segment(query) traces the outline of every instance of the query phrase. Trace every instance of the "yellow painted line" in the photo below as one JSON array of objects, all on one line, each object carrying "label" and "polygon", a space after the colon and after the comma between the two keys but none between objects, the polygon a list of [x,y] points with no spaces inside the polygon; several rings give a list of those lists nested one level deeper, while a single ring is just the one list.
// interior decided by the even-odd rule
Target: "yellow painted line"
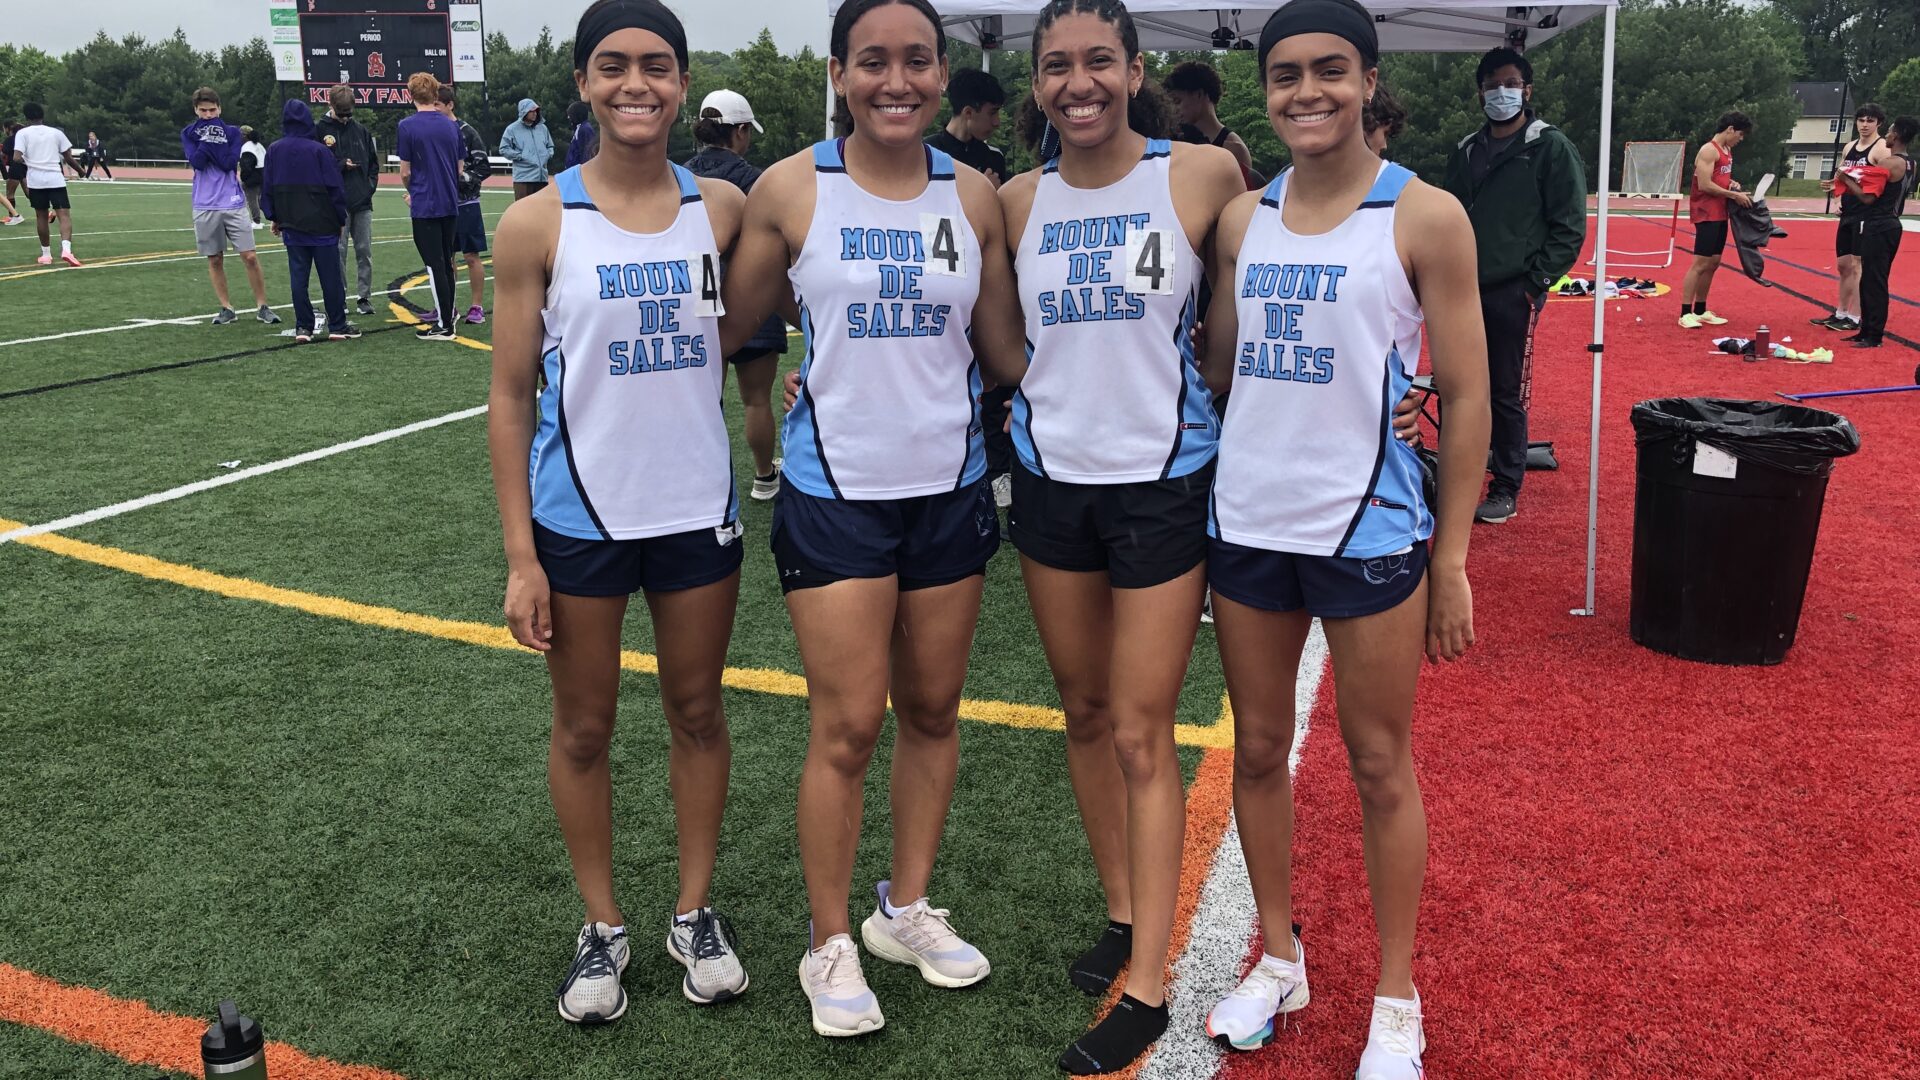
[{"label": "yellow painted line", "polygon": [[[390,308],[397,321],[412,326],[421,326],[425,323],[416,317],[413,312],[394,299],[389,299]],[[483,351],[492,352],[491,344],[462,336],[455,336],[455,342],[466,347]],[[429,281],[429,275],[422,273],[408,278],[403,283],[399,291],[403,293]],[[455,268],[457,273],[462,268]]]},{"label": "yellow painted line", "polygon": [[[273,605],[327,618],[496,649],[528,653],[503,626],[427,616],[233,577],[50,533],[19,538],[16,543],[84,562],[225,597]],[[1065,714],[1051,707],[964,698],[959,705],[960,718],[1007,727],[1056,731],[1065,731]],[[733,689],[805,699],[809,694],[804,676],[774,669],[725,667],[722,684]],[[1223,694],[1221,719],[1211,725],[1176,724],[1176,741],[1182,745],[1215,748],[1232,746],[1232,717]],[[620,663],[625,670],[658,675],[658,661],[652,654],[623,649]],[[20,527],[20,523],[0,519],[0,533]]]}]

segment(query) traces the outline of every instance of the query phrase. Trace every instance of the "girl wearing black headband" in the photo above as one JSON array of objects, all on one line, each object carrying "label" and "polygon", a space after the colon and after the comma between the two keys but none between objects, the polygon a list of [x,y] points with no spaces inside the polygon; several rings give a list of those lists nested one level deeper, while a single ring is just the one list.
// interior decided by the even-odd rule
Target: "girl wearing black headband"
[{"label": "girl wearing black headband", "polygon": [[[1411,965],[1428,836],[1409,744],[1422,649],[1433,662],[1457,659],[1473,641],[1472,601],[1464,564],[1489,434],[1487,371],[1470,224],[1457,201],[1368,150],[1361,115],[1378,83],[1372,17],[1351,0],[1296,0],[1273,15],[1261,37],[1260,59],[1270,119],[1294,164],[1265,190],[1239,197],[1221,217],[1216,243],[1206,365],[1215,389],[1233,388],[1233,414],[1222,438],[1209,559],[1218,641],[1236,716],[1235,808],[1268,953],[1209,1017],[1208,1034],[1235,1049],[1253,1049],[1273,1039],[1276,1017],[1308,1002],[1304,956],[1292,924],[1290,848],[1293,812],[1289,771],[1297,666],[1316,615],[1331,653],[1339,723],[1363,811],[1363,840],[1381,956],[1369,1037],[1356,1080],[1418,1080],[1425,1042]],[[1386,434],[1386,405],[1410,384],[1424,333],[1447,417],[1440,439],[1438,498],[1430,514],[1421,490],[1419,460]],[[1275,467],[1286,462],[1311,462],[1304,472]]]},{"label": "girl wearing black headband", "polygon": [[[587,914],[557,1006],[564,1019],[585,1024],[610,1022],[625,1013],[626,921],[613,895],[610,746],[619,688],[622,621],[632,592],[644,590],[658,647],[661,708],[671,729],[670,770],[680,853],[680,891],[667,932],[669,952],[687,968],[682,993],[698,1005],[732,998],[748,988],[729,925],[709,899],[731,760],[720,685],[737,600],[741,546],[728,436],[719,402],[724,368],[718,305],[719,260],[736,239],[745,199],[730,183],[697,179],[667,159],[668,137],[687,91],[686,42],[677,19],[655,0],[600,0],[583,15],[575,40],[575,82],[598,122],[600,153],[506,211],[496,238],[497,289],[489,441],[508,560],[505,618],[517,642],[546,654],[554,697],[548,785]],[[652,470],[634,462],[668,460]]]},{"label": "girl wearing black headband", "polygon": [[755,185],[726,287],[728,350],[743,346],[760,319],[792,304],[807,338],[798,401],[785,420],[785,467],[775,504],[773,547],[810,690],[811,733],[798,795],[799,836],[813,935],[798,971],[816,1032],[829,1036],[865,1035],[885,1024],[852,940],[848,904],[868,763],[884,725],[889,693],[897,720],[892,769],[893,869],[859,935],[870,953],[914,967],[936,987],[966,987],[988,976],[989,963],[928,900],[935,858],[955,785],[958,762],[957,710],[982,594],[984,568],[998,544],[998,521],[986,480],[977,401],[981,377],[1016,381],[1025,366],[999,205],[989,181],[920,141],[937,114],[946,78],[945,38],[938,15],[924,0],[851,0],[839,9],[832,29],[829,70],[849,132],[771,166]]},{"label": "girl wearing black headband", "polygon": [[1032,357],[1014,406],[1015,472],[1010,531],[1067,719],[1068,770],[1107,902],[1108,921],[1093,946],[1068,966],[1071,982],[1088,994],[1103,994],[1126,966],[1125,993],[1101,1021],[1063,1052],[1059,1065],[1074,1075],[1117,1071],[1143,1055],[1168,1025],[1164,981],[1178,892],[1185,816],[1174,731],[1176,711],[1199,621],[1205,583],[1206,507],[1219,424],[1192,353],[1203,259],[1218,214],[1246,186],[1237,164],[1225,149],[1168,142],[1167,113],[1146,77],[1134,22],[1120,0],[1055,0],[1042,9],[1035,28],[1033,98],[1059,137],[1059,156],[1000,189]]}]

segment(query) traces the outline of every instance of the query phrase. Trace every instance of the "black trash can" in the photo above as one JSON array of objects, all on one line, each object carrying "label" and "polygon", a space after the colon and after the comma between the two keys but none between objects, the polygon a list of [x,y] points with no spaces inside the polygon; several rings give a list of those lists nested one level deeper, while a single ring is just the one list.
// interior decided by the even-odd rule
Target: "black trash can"
[{"label": "black trash can", "polygon": [[1632,410],[1638,453],[1629,631],[1635,643],[1688,660],[1745,665],[1779,664],[1794,642],[1833,459],[1856,452],[1860,439],[1850,422],[1835,414],[1788,403],[1699,398],[1668,398],[1640,402]]}]

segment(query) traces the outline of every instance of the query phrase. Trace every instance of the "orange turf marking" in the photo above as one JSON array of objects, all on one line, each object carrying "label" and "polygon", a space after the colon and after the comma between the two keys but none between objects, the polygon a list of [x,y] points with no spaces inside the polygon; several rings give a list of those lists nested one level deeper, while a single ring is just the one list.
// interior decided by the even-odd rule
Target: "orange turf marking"
[{"label": "orange turf marking", "polygon": [[[1203,890],[1228,824],[1232,809],[1233,752],[1230,746],[1206,749],[1186,798],[1187,819],[1178,896],[1168,955],[1169,965],[1184,953]],[[1152,1053],[1147,1053],[1130,1066],[1113,1074],[1121,1080],[1134,1080]],[[1116,980],[1106,998],[1101,1014],[1102,1018],[1124,989],[1124,978]],[[1223,694],[1221,724],[1231,731],[1232,722],[1230,709]]]},{"label": "orange turf marking", "polygon": [[[208,1021],[159,1012],[140,1002],[121,999],[91,988],[69,986],[11,965],[0,962],[0,1020],[46,1031],[69,1041],[97,1049],[128,1062],[198,1076],[202,1074],[199,1043]],[[344,1064],[307,1054],[287,1044],[269,1040],[266,1051],[267,1064],[275,1080],[406,1080],[398,1074],[370,1066]]]}]

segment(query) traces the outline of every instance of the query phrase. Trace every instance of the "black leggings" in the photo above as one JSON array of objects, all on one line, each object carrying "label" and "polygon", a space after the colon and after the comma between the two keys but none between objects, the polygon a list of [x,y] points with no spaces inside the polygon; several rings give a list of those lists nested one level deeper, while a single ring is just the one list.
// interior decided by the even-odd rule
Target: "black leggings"
[{"label": "black leggings", "polygon": [[412,218],[413,237],[417,250],[430,277],[441,329],[451,330],[455,322],[454,308],[455,282],[454,264],[456,217],[449,216],[432,218]]},{"label": "black leggings", "polygon": [[1881,341],[1888,318],[1891,267],[1901,243],[1903,231],[1897,218],[1878,218],[1867,221],[1855,242],[1855,250],[1861,262],[1859,338],[1875,342]]}]

